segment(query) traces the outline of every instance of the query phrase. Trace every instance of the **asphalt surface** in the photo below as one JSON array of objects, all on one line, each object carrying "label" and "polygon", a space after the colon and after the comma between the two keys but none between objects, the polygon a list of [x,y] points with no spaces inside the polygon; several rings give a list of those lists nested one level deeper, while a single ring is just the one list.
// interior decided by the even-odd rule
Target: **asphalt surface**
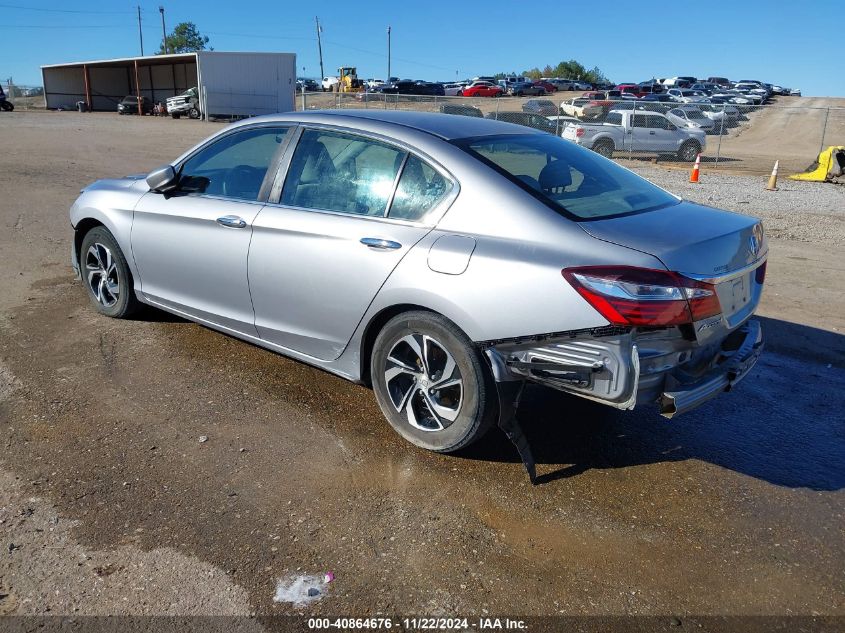
[{"label": "asphalt surface", "polygon": [[[538,458],[541,484],[532,488],[510,443],[497,431],[457,456],[421,452],[400,439],[383,420],[370,390],[152,309],[131,321],[110,320],[94,313],[69,268],[70,231],[66,212],[81,187],[99,177],[149,171],[217,128],[197,122],[101,115],[16,113],[0,120],[5,150],[0,159],[0,243],[3,264],[0,291],[0,614],[394,614],[465,615],[640,614],[845,615],[845,284],[843,246],[773,238],[766,293],[760,309],[769,350],[738,389],[670,423],[646,409],[623,413],[553,392],[529,388],[520,416]],[[272,601],[279,581],[330,571],[336,576],[317,599],[300,606]]]}]

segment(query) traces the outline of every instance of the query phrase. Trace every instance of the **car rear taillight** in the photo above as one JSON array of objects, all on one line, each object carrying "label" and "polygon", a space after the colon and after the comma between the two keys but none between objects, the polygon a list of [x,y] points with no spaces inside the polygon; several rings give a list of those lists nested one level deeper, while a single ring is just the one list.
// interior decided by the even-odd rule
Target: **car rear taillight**
[{"label": "car rear taillight", "polygon": [[688,278],[674,272],[623,266],[589,266],[561,270],[564,278],[605,318],[612,324],[631,326],[666,326],[686,324],[720,314],[721,308],[714,285]]},{"label": "car rear taillight", "polygon": [[583,136],[585,132],[585,128],[578,126],[580,127],[576,127],[575,133],[576,137],[581,137]]}]

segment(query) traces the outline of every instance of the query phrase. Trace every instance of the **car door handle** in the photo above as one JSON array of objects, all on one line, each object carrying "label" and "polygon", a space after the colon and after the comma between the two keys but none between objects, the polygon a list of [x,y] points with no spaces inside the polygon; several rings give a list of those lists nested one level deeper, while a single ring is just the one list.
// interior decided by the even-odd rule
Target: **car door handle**
[{"label": "car door handle", "polygon": [[401,244],[397,242],[380,238],[368,237],[360,238],[360,243],[361,243],[374,250],[393,250],[401,248]]},{"label": "car door handle", "polygon": [[229,228],[244,228],[247,226],[247,222],[240,217],[232,215],[228,215],[217,218],[216,222],[222,226]]},{"label": "car door handle", "polygon": [[654,135],[657,133],[654,131],[650,131],[649,133],[650,135]]}]

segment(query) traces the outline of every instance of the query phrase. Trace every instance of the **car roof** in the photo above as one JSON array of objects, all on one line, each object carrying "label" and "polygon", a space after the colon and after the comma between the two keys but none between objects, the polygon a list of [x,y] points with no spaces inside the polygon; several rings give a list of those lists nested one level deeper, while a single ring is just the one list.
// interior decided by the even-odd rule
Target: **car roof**
[{"label": "car roof", "polygon": [[471,137],[504,134],[525,134],[542,133],[523,126],[484,118],[457,116],[449,114],[409,111],[366,109],[344,109],[342,110],[314,110],[306,112],[294,112],[256,117],[243,120],[240,124],[274,121],[333,124],[355,127],[365,122],[369,123],[368,128],[377,128],[378,132],[389,135],[392,128],[411,128],[447,140]]}]

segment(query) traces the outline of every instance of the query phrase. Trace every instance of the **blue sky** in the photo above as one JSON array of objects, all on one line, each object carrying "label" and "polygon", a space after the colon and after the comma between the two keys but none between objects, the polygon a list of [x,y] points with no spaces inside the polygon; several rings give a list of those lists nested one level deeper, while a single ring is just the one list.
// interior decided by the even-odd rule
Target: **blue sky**
[{"label": "blue sky", "polygon": [[804,95],[845,96],[845,72],[842,68],[842,35],[845,24],[841,0],[812,0],[799,3],[771,0],[669,2],[665,1],[545,2],[430,0],[407,2],[400,0],[287,2],[256,0],[239,4],[230,0],[173,0],[128,2],[93,0],[0,0],[0,80],[12,76],[18,85],[41,84],[40,64],[129,56],[139,54],[136,4],[141,5],[145,49],[148,54],[158,48],[162,36],[158,4],[164,4],[168,29],[180,21],[194,21],[216,50],[296,52],[300,74],[317,77],[319,70],[314,20],[317,14],[323,26],[323,56],[327,75],[341,65],[355,65],[363,77],[385,77],[387,73],[386,28],[392,26],[392,75],[441,81],[525,69],[574,58],[588,67],[599,66],[612,81],[640,81],[656,76],[715,75],[738,79],[758,79],[802,89]]}]

